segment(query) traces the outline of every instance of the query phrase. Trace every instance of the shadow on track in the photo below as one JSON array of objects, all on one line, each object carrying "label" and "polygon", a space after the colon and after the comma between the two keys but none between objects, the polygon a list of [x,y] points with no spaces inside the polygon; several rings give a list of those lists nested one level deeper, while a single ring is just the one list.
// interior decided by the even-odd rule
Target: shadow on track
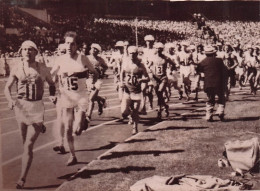
[{"label": "shadow on track", "polygon": [[100,160],[107,160],[115,158],[119,158],[128,156],[137,155],[148,155],[159,156],[161,154],[175,153],[184,152],[184,150],[182,149],[178,149],[174,150],[170,150],[162,151],[158,150],[142,151],[134,151],[118,152],[111,152],[110,155],[107,155],[100,157]]},{"label": "shadow on track", "polygon": [[155,130],[151,129],[147,129],[143,132],[155,132],[159,131],[174,130],[186,130],[184,131],[189,130],[193,130],[202,129],[206,129],[209,127],[181,127],[169,126],[169,127],[158,129],[153,129]]},{"label": "shadow on track", "polygon": [[132,166],[128,166],[126,167],[118,168],[100,169],[95,170],[91,169],[82,168],[82,169],[75,173],[71,173],[57,178],[60,179],[65,179],[72,180],[76,178],[81,178],[85,179],[87,178],[91,178],[92,175],[96,175],[102,173],[116,173],[120,172],[128,174],[129,172],[134,171],[150,171],[155,170],[155,167],[148,167]]}]

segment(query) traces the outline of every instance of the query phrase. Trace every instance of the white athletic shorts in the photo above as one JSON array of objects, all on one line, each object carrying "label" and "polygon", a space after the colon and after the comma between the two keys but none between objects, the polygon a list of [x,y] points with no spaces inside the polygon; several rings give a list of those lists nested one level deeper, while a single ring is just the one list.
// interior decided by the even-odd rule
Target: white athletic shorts
[{"label": "white athletic shorts", "polygon": [[[103,83],[104,82],[100,79],[99,79],[95,82],[94,87],[98,90],[100,90]],[[93,79],[90,78],[86,80],[86,83],[88,91],[91,91],[92,86],[93,82]]]},{"label": "white athletic shorts", "polygon": [[60,103],[59,103],[61,108],[77,108],[82,111],[86,111],[88,107],[88,103],[89,97],[87,92],[86,90],[84,91],[75,92],[71,91],[61,91],[60,99]]},{"label": "white athletic shorts", "polygon": [[44,118],[44,105],[42,100],[36,101],[29,101],[21,99],[17,99],[14,109],[15,111],[16,119],[18,122],[22,122],[26,124],[27,125],[31,125],[35,123],[42,123]]}]

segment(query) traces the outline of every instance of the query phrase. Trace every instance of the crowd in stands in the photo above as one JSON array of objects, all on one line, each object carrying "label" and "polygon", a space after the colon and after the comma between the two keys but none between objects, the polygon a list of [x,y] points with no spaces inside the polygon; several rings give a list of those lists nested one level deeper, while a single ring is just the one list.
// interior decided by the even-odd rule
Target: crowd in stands
[{"label": "crowd in stands", "polygon": [[58,45],[63,39],[63,32],[70,30],[75,30],[78,34],[80,38],[80,44],[86,44],[88,45],[94,42],[100,44],[103,50],[107,51],[111,50],[117,41],[127,39],[130,44],[136,44],[136,29],[137,31],[138,45],[144,46],[143,37],[147,34],[153,34],[156,38],[157,41],[164,43],[175,41],[188,40],[196,45],[201,44],[208,43],[209,40],[217,41],[234,41],[239,38],[242,45],[249,44],[247,43],[255,44],[260,35],[259,29],[260,23],[258,22],[226,21],[205,20],[202,16],[199,21],[198,18],[193,18],[193,22],[185,21],[153,20],[134,19],[130,20],[118,19],[107,19],[103,18],[93,19],[86,15],[81,15],[73,17],[69,16],[62,16],[57,14],[51,15],[51,23],[47,25],[27,14],[23,13],[16,7],[4,5],[4,28],[15,27],[19,29],[19,35],[12,35],[6,34],[0,40],[2,53],[13,54],[18,51],[20,43],[27,39],[34,41],[42,52],[46,50],[54,52]]}]

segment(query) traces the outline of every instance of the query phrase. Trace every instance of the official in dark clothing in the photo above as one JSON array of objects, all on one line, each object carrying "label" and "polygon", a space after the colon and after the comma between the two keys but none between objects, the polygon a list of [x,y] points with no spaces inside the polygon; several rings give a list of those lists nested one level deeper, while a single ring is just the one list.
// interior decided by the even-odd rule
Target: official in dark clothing
[{"label": "official in dark clothing", "polygon": [[208,46],[204,47],[204,53],[205,53],[207,57],[199,63],[197,70],[199,72],[203,72],[205,77],[204,80],[204,90],[207,95],[208,101],[207,99],[206,106],[206,120],[211,122],[212,120],[213,122],[213,111],[215,103],[215,97],[217,94],[218,98],[218,107],[216,113],[219,117],[221,121],[224,121],[225,96],[225,92],[227,83],[227,71],[222,59],[220,58],[216,58],[216,50],[213,46]]}]

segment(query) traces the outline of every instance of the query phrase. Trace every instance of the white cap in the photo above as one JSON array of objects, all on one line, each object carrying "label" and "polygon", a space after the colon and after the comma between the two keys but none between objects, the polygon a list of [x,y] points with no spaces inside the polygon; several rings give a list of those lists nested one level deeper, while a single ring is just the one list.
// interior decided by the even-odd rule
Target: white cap
[{"label": "white cap", "polygon": [[196,48],[196,46],[195,45],[191,45],[187,48],[190,50],[195,50]]},{"label": "white cap", "polygon": [[124,47],[124,42],[122,41],[117,41],[115,45],[115,47]]},{"label": "white cap", "polygon": [[163,43],[159,42],[155,43],[153,47],[156,48],[164,48],[164,47]]},{"label": "white cap", "polygon": [[34,48],[38,53],[38,49],[36,45],[33,41],[29,40],[27,40],[23,42],[19,50],[18,49],[19,54],[23,48],[28,47],[26,48],[30,47]]},{"label": "white cap", "polygon": [[100,45],[96,43],[92,43],[91,46],[91,48],[96,48],[100,53],[101,51],[102,50]]},{"label": "white cap", "polygon": [[175,48],[175,44],[173,43],[166,43],[165,46],[166,49]]},{"label": "white cap", "polygon": [[154,41],[155,40],[153,36],[151,35],[146,35],[144,38],[145,41]]},{"label": "white cap", "polygon": [[180,45],[185,46],[189,46],[189,43],[186,41],[184,41],[180,43],[182,44]]},{"label": "white cap", "polygon": [[128,53],[136,53],[138,50],[136,46],[129,46],[128,49]]},{"label": "white cap", "polygon": [[204,53],[207,54],[211,54],[216,53],[217,50],[212,46],[210,45],[206,46],[204,48]]}]

